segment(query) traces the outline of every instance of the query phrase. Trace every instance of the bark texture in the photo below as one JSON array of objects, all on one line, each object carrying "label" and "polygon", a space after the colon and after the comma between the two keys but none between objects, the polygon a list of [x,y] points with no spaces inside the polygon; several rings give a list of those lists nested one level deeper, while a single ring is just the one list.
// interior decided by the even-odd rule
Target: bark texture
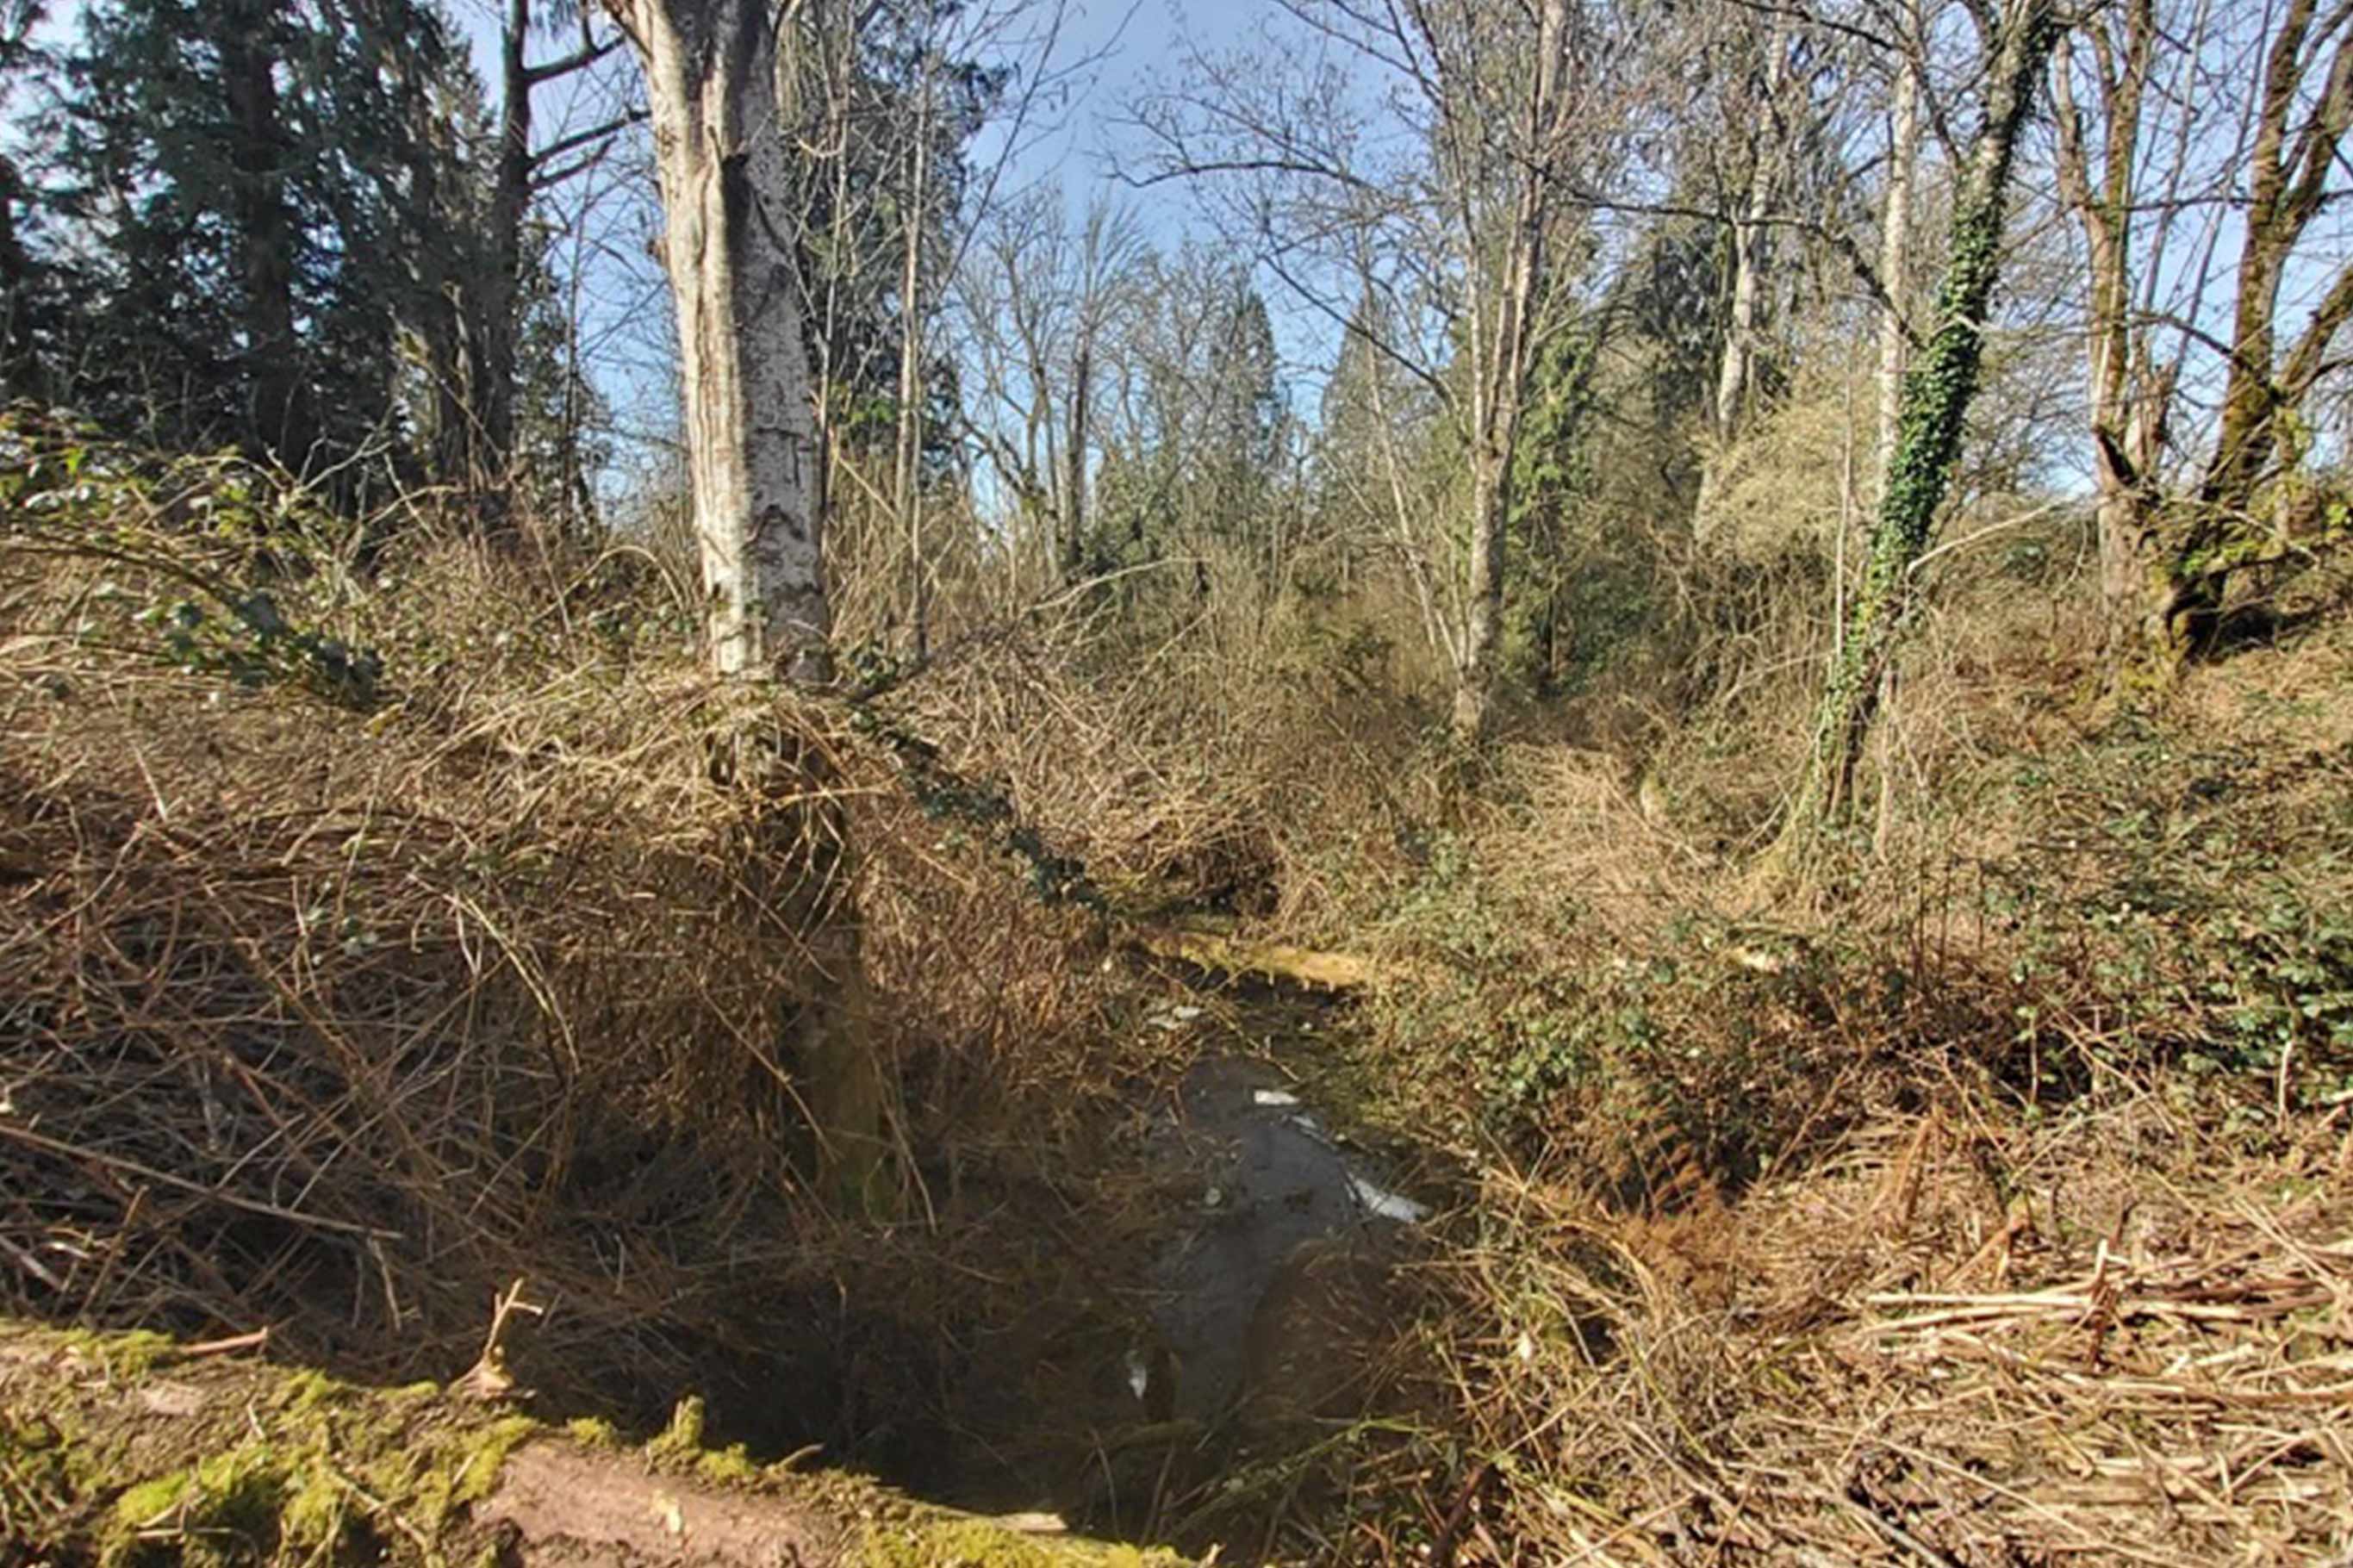
[{"label": "bark texture", "polygon": [[666,225],[664,253],[677,311],[693,521],[702,568],[712,660],[723,676],[781,675],[807,684],[830,678],[809,364],[802,328],[807,305],[795,256],[788,61],[780,49],[780,8],[765,0],[628,0],[621,12],[643,55]]},{"label": "bark texture", "polygon": [[294,289],[297,237],[282,166],[290,142],[281,120],[273,60],[264,52],[269,31],[265,15],[226,18],[216,35],[236,144],[232,153],[237,186],[232,199],[240,239],[243,325],[253,402],[251,427],[258,437],[259,455],[275,458],[299,473],[309,456],[313,423],[301,372],[301,342],[296,328]]},{"label": "bark texture", "polygon": [[2127,0],[2113,37],[2104,18],[2086,26],[2091,82],[2101,111],[2099,144],[2094,147],[2078,99],[2079,63],[2072,42],[2058,50],[2053,87],[2060,191],[2084,237],[2088,284],[2086,306],[2087,413],[2093,449],[2105,651],[2112,666],[2130,657],[2159,563],[2158,469],[2166,438],[2165,416],[2171,398],[2170,378],[2152,363],[2146,328],[2136,324],[2133,268],[2136,181],[2145,98],[2159,31],[2154,0]]},{"label": "bark texture", "polygon": [[1544,0],[1538,20],[1537,58],[1530,63],[1514,209],[1492,300],[1480,299],[1477,265],[1471,266],[1474,358],[1471,418],[1472,485],[1467,615],[1458,658],[1451,729],[1456,740],[1466,746],[1480,743],[1487,731],[1502,628],[1514,461],[1537,331],[1536,309],[1544,274],[1546,237],[1553,207],[1551,169],[1565,126],[1571,16],[1567,0]]},{"label": "bark texture", "polygon": [[1915,565],[1926,552],[1957,458],[1967,409],[1978,387],[1987,311],[2000,269],[2006,200],[2016,140],[2032,102],[2035,83],[2058,33],[2049,0],[2013,0],[2004,16],[1989,65],[1986,117],[1956,201],[1949,260],[1939,288],[1935,332],[1905,380],[1896,444],[1889,461],[1867,563],[1842,645],[1826,683],[1810,759],[1782,850],[1801,847],[1843,816],[1852,805],[1855,774],[1882,700],[1884,681],[1915,603]]},{"label": "bark texture", "polygon": [[2219,432],[2192,506],[2158,579],[2145,638],[2162,667],[2174,666],[2209,643],[2218,626],[2231,574],[2275,552],[2263,511],[2263,492],[2272,480],[2301,457],[2295,422],[2329,361],[2329,347],[2353,314],[2353,265],[2339,256],[2312,258],[2330,280],[2320,289],[2302,330],[2283,351],[2280,316],[2282,289],[2299,263],[2309,227],[2343,191],[2338,184],[2345,138],[2353,121],[2353,13],[2313,0],[2288,0],[2268,49],[2257,100],[2228,366]]}]

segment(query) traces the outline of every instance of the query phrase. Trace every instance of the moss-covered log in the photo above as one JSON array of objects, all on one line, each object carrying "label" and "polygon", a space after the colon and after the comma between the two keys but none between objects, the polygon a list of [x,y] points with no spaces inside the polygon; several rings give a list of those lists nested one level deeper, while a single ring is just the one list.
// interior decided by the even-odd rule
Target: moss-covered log
[{"label": "moss-covered log", "polygon": [[374,1390],[263,1363],[246,1354],[207,1354],[155,1335],[89,1336],[0,1321],[0,1564],[269,1564],[363,1562],[412,1565],[672,1564],[730,1568],[1174,1568],[1174,1557],[1060,1535],[1052,1519],[993,1520],[920,1505],[859,1477],[756,1464],[742,1451],[703,1446],[698,1401],[684,1401],[670,1430],[644,1446],[628,1446],[595,1421],[558,1426],[427,1384]]}]

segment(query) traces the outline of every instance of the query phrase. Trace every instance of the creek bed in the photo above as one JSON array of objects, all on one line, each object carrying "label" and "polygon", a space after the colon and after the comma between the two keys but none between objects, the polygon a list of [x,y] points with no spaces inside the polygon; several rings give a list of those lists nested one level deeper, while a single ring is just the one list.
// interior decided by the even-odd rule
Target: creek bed
[{"label": "creek bed", "polygon": [[1398,1229],[1427,1218],[1426,1206],[1398,1191],[1379,1159],[1329,1125],[1311,1099],[1271,1061],[1214,1049],[1191,1068],[1151,1134],[1152,1157],[1191,1198],[1151,1268],[1152,1320],[1158,1343],[1132,1352],[1126,1370],[1130,1386],[1155,1415],[1213,1424],[1246,1402],[1293,1392],[1263,1385],[1296,1371],[1298,1317],[1356,1316],[1343,1301],[1304,1300],[1334,1289],[1367,1291],[1396,1245]]}]

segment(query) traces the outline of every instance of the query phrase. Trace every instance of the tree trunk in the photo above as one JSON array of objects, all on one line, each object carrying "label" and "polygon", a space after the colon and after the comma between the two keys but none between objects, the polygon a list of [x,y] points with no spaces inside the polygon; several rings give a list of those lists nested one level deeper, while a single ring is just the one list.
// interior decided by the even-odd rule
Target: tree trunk
[{"label": "tree trunk", "polygon": [[1751,147],[1750,176],[1741,210],[1732,221],[1733,265],[1728,313],[1711,409],[1713,448],[1703,465],[1694,518],[1703,537],[1712,530],[1728,451],[1744,429],[1757,373],[1758,331],[1767,268],[1766,220],[1770,211],[1774,173],[1771,114],[1786,79],[1787,54],[1778,16],[1768,28],[1762,99],[1757,106],[1765,119]]},{"label": "tree trunk", "polygon": [[919,464],[922,437],[922,355],[923,322],[922,255],[929,197],[932,72],[927,30],[913,145],[910,154],[911,176],[902,213],[902,273],[899,302],[901,331],[893,496],[901,531],[910,555],[913,654],[919,662],[929,653],[929,582],[924,550]]},{"label": "tree trunk", "polygon": [[476,398],[479,422],[469,433],[466,481],[474,490],[486,533],[505,534],[513,523],[508,484],[512,473],[520,329],[519,321],[524,226],[529,209],[533,127],[532,92],[534,81],[525,51],[533,14],[532,0],[511,0],[501,39],[501,136],[489,213],[491,244],[477,333],[481,359]]},{"label": "tree trunk", "polygon": [[[1886,299],[1881,316],[1874,458],[1882,490],[1896,448],[1900,427],[1904,376],[1910,353],[1904,308],[1908,289],[1913,184],[1916,170],[1918,130],[1918,80],[1916,62],[1907,55],[1896,61],[1891,104],[1889,182],[1883,212],[1880,281]],[[1895,729],[1898,722],[1895,677],[1892,668],[1883,679],[1879,700],[1887,716],[1878,744],[1878,807],[1872,840],[1874,858],[1883,861],[1892,849],[1896,820]],[[1839,545],[1841,601],[1849,521],[1841,515]],[[1883,500],[1883,494],[1873,494],[1874,508]]]},{"label": "tree trunk", "polygon": [[1854,776],[1880,703],[1885,677],[1915,604],[1913,568],[1925,553],[1958,454],[1965,416],[1978,380],[1986,315],[2000,267],[2006,197],[2018,132],[2032,103],[2035,80],[2057,35],[2050,0],[2013,0],[2004,17],[1990,64],[1985,123],[1969,160],[1955,205],[1949,261],[1938,292],[1936,331],[1905,384],[1897,443],[1889,462],[1865,573],[1841,652],[1827,680],[1807,772],[1778,853],[1785,858],[1843,819],[1852,804]]},{"label": "tree trunk", "polygon": [[25,188],[16,163],[4,153],[0,153],[0,398],[39,397],[44,390],[36,352],[33,319],[36,268],[17,232],[17,205],[25,197]]},{"label": "tree trunk", "polygon": [[2331,203],[2330,175],[2340,164],[2343,139],[2353,127],[2353,36],[2342,35],[2348,15],[2339,6],[2321,16],[2316,0],[2289,0],[2269,49],[2258,100],[2229,358],[2218,434],[2188,522],[2166,560],[2147,627],[2153,659],[2169,669],[2207,641],[2216,628],[2230,575],[2261,545],[2260,493],[2279,469],[2290,423],[2326,363],[2328,346],[2353,312],[2353,266],[2329,258],[2338,268],[2284,361],[2278,344],[2280,296],[2309,226]]},{"label": "tree trunk", "polygon": [[1474,747],[1483,741],[1490,721],[1495,666],[1501,639],[1514,459],[1536,333],[1535,310],[1544,271],[1546,232],[1551,211],[1552,168],[1563,112],[1563,81],[1569,39],[1569,0],[1545,0],[1541,10],[1516,177],[1518,189],[1492,319],[1482,322],[1475,285],[1471,299],[1473,331],[1487,334],[1484,363],[1477,367],[1472,419],[1472,479],[1468,601],[1461,645],[1451,729],[1457,744]]},{"label": "tree trunk", "polygon": [[1473,523],[1471,541],[1469,597],[1451,720],[1451,731],[1459,743],[1474,747],[1484,738],[1490,720],[1493,668],[1500,637],[1510,509],[1511,436],[1508,420],[1493,444],[1483,447],[1473,458]]},{"label": "tree trunk", "polygon": [[303,382],[294,297],[296,239],[293,218],[287,205],[282,164],[289,141],[280,121],[274,61],[268,50],[272,8],[242,6],[218,21],[214,40],[220,52],[235,143],[230,154],[237,179],[231,205],[238,230],[245,351],[251,390],[249,447],[299,472],[305,466],[313,438],[313,420]]},{"label": "tree trunk", "polygon": [[1883,482],[1895,449],[1899,426],[1904,376],[1908,354],[1908,339],[1904,312],[1908,289],[1912,201],[1918,151],[1918,79],[1915,62],[1907,57],[1896,61],[1891,104],[1889,181],[1883,210],[1880,281],[1887,300],[1880,314],[1876,458]]},{"label": "tree trunk", "polygon": [[[794,247],[795,69],[771,0],[631,0],[627,19],[644,58],[666,227],[664,249],[678,319],[692,515],[706,594],[710,658],[720,675],[821,685],[831,679],[811,377],[803,328],[807,306]],[[768,872],[791,879],[777,901],[814,889],[796,932],[834,989],[784,1026],[810,1083],[809,1104],[836,1192],[857,1207],[878,1206],[892,1084],[865,1026],[858,921],[846,890],[854,881],[849,839],[839,802],[823,797],[823,759],[808,753],[765,763],[805,773],[786,789],[819,797],[789,841],[754,846]]]},{"label": "tree trunk", "polygon": [[711,658],[720,674],[822,683],[831,675],[820,518],[813,503],[814,449],[810,373],[802,331],[805,303],[791,237],[796,229],[789,132],[778,90],[780,59],[775,7],[764,0],[632,0],[633,31],[644,54],[666,230],[664,254],[677,312],[693,528],[702,560]]},{"label": "tree trunk", "polygon": [[1074,357],[1065,449],[1062,455],[1065,470],[1063,484],[1063,575],[1065,583],[1075,583],[1084,569],[1088,479],[1085,460],[1090,435],[1093,330],[1091,322],[1082,324],[1080,340]]},{"label": "tree trunk", "polygon": [[2113,679],[2137,657],[2155,572],[2161,582],[2157,483],[2172,386],[2150,362],[2145,333],[2134,324],[2134,188],[2145,91],[2158,33],[2154,0],[2129,0],[2124,8],[2121,53],[2104,33],[2088,33],[2104,131],[2095,170],[2075,93],[2076,58],[2072,43],[2063,42],[2056,54],[2053,83],[2059,190],[2084,235],[2088,277],[2086,324],[2087,414],[2093,448],[2104,665]]}]

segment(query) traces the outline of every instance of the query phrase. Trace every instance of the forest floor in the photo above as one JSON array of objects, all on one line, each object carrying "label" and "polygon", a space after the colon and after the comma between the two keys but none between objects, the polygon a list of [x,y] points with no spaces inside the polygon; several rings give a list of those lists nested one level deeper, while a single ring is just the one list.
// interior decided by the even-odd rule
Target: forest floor
[{"label": "forest floor", "polygon": [[[271,1357],[379,1389],[465,1377],[509,1293],[497,1408],[656,1439],[691,1393],[720,1452],[873,1472],[920,1492],[1241,1563],[2335,1563],[2353,1545],[2353,629],[2335,612],[2193,670],[2162,702],[2094,702],[2073,577],[1957,582],[1924,625],[1881,763],[1886,805],[1805,889],[1761,889],[1751,873],[1802,746],[1819,618],[1799,614],[1707,647],[1712,680],[1666,681],[1656,659],[1515,713],[1482,757],[1452,755],[1410,663],[1328,606],[1266,614],[1260,644],[1106,646],[1093,622],[1010,629],[851,700],[753,700],[706,680],[684,652],[691,600],[638,550],[522,562],[425,534],[382,544],[363,571],[330,530],[209,459],[162,465],[36,437],[9,477],[0,590],[0,1306],[18,1322],[219,1340],[269,1327]],[[813,1016],[852,1031],[894,1069],[877,1173],[846,1192],[776,1022]],[[142,1545],[224,1562],[416,1555],[359,1510],[323,1538],[273,1513]],[[151,1454],[106,1479],[49,1560],[102,1553],[126,1496],[193,1463]],[[5,1506],[26,1506],[21,1357]],[[860,985],[831,968],[852,909]]]}]

